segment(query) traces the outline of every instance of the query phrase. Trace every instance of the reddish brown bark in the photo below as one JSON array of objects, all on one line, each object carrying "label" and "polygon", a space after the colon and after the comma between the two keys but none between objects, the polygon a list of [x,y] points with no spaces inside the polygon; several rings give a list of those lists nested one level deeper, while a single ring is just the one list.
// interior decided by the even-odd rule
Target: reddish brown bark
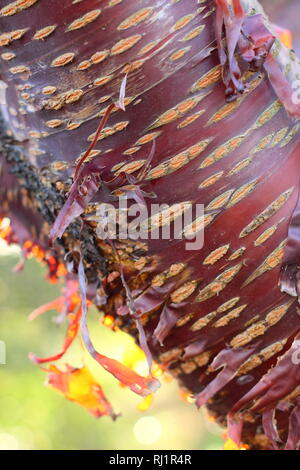
[{"label": "reddish brown bark", "polygon": [[[3,150],[26,190],[20,189],[5,162],[2,214],[11,217],[14,235],[22,246],[28,239],[41,248],[41,256],[58,266],[65,251],[77,253],[79,237],[88,283],[88,298],[116,319],[117,324],[136,337],[145,329],[147,343],[154,358],[177,377],[181,385],[196,395],[198,405],[206,404],[219,422],[225,425],[227,414],[233,437],[238,441],[239,421],[244,421],[242,440],[252,448],[268,448],[279,444],[273,419],[275,415],[281,447],[296,448],[299,440],[299,398],[297,393],[299,368],[291,360],[298,344],[300,321],[296,300],[279,290],[278,280],[290,218],[298,198],[299,170],[299,125],[284,108],[290,98],[289,87],[277,98],[278,83],[272,75],[270,61],[281,71],[287,64],[292,68],[287,75],[274,73],[290,87],[299,65],[295,58],[276,44],[281,52],[268,57],[265,70],[251,71],[244,60],[240,64],[245,92],[226,104],[216,37],[215,2],[182,0],[175,2],[165,0],[128,2],[110,0],[52,1],[51,9],[42,1],[12,2],[6,1],[0,12],[1,78],[8,86],[6,94],[7,106],[3,108],[6,124],[12,134]],[[95,210],[117,190],[124,191],[131,203],[144,192],[148,207],[154,194],[159,203],[177,204],[186,201],[206,204],[205,246],[196,252],[186,250],[186,240],[119,241],[113,246],[96,239]],[[95,150],[84,163],[72,189],[65,217],[85,211],[81,217],[86,223],[82,231],[79,220],[72,223],[52,248],[48,246],[47,235],[73,181],[76,163],[91,141],[101,118],[112,101],[118,99],[120,86],[127,72],[126,112],[114,108]],[[132,387],[134,380],[90,347],[95,359]],[[155,150],[150,167],[140,182],[137,176],[146,163],[155,139]],[[226,84],[231,87],[237,75],[234,53],[229,62],[230,79]],[[254,34],[245,51],[251,46],[260,60],[259,34]],[[257,2],[243,1],[247,16],[241,24],[250,36],[247,5],[257,6]],[[74,256],[66,260],[74,272],[83,265]],[[150,377],[141,387],[152,389]],[[241,39],[241,25],[236,29],[237,39]],[[263,22],[269,40],[273,34]],[[260,399],[267,389],[266,400]],[[80,285],[84,291],[83,273]]]}]

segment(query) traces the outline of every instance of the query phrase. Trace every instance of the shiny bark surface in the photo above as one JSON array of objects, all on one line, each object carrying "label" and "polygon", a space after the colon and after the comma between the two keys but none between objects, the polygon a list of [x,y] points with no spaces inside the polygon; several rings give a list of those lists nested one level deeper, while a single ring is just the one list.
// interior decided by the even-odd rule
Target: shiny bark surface
[{"label": "shiny bark surface", "polygon": [[[299,342],[300,318],[296,298],[281,291],[278,284],[290,219],[298,198],[300,154],[298,120],[287,113],[268,77],[269,69],[249,70],[247,61],[241,67],[245,91],[233,101],[225,102],[225,92],[216,37],[216,10],[222,2],[181,0],[112,0],[54,1],[25,0],[1,3],[0,14],[1,78],[6,84],[6,106],[2,106],[5,122],[13,137],[8,136],[8,145],[23,153],[27,166],[21,173],[19,157],[10,158],[22,177],[32,171],[35,187],[25,178],[25,188],[19,190],[6,162],[2,171],[3,186],[1,215],[11,217],[13,235],[23,247],[30,240],[42,249],[41,257],[58,267],[63,261],[64,251],[76,251],[80,234],[78,221],[69,225],[79,214],[85,221],[81,249],[86,270],[88,297],[103,311],[116,319],[116,324],[148,344],[154,358],[179,379],[180,385],[195,394],[198,407],[206,404],[219,422],[225,425],[228,414],[230,435],[253,448],[267,449],[273,446],[296,448],[299,440],[299,365],[295,363]],[[142,195],[147,207],[152,203],[175,205],[175,216],[181,215],[184,202],[204,204],[205,243],[201,251],[186,250],[186,239],[103,242],[96,237],[97,211],[102,202],[111,201],[119,191],[127,196],[129,205]],[[101,132],[97,143],[72,187],[64,221],[69,217],[61,242],[49,247],[47,236],[72,184],[76,164],[91,142],[100,120],[111,103],[118,100],[120,87],[127,73],[125,112],[115,108]],[[272,50],[272,57],[291,86],[299,67],[297,59],[276,40]],[[241,3],[248,15],[258,4],[248,0]],[[128,386],[133,386],[124,371],[114,369]],[[150,377],[139,386],[152,390]],[[185,231],[197,230],[201,218]],[[48,213],[37,214],[46,204]],[[149,155],[155,149],[148,169]],[[103,366],[103,358],[96,358]]]}]

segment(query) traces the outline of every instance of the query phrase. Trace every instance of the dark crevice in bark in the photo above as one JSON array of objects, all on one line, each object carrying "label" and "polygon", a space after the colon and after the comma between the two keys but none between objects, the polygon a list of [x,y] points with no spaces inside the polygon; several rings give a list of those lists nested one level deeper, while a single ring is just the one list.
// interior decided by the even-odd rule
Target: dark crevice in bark
[{"label": "dark crevice in bark", "polygon": [[[36,201],[38,210],[45,221],[52,225],[59,211],[63,205],[66,199],[54,186],[51,182],[50,178],[47,178],[47,185],[43,183],[43,178],[41,178],[37,171],[28,161],[22,146],[26,146],[26,142],[20,142],[15,140],[10,134],[0,113],[0,152],[10,165],[10,172],[16,176],[20,182],[20,186],[29,191],[32,199]],[[83,228],[80,221],[77,220],[69,226],[66,236],[56,242],[62,246],[67,253],[76,240],[80,240],[82,248],[82,252],[85,264],[87,268],[86,274],[90,283],[96,282],[100,280],[98,274],[107,275],[106,260],[97,245],[94,233],[92,229],[85,224]]]}]

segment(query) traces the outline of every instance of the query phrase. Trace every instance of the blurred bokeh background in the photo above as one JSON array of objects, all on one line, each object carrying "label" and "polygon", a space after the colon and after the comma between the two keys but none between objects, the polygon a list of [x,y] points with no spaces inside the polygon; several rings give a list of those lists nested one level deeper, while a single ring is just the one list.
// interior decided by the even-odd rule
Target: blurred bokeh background
[{"label": "blurred bokeh background", "polygon": [[293,35],[293,46],[297,53],[299,58],[300,54],[300,31],[299,24],[300,4],[299,0],[260,0],[260,1],[273,23],[277,24],[281,27],[290,29]]},{"label": "blurred bokeh background", "polygon": [[[95,419],[78,405],[67,400],[61,395],[43,385],[47,375],[27,359],[30,351],[42,356],[46,356],[60,351],[66,327],[57,325],[54,320],[57,314],[49,311],[32,322],[28,322],[28,315],[35,308],[46,303],[60,295],[62,285],[50,285],[45,278],[45,269],[34,259],[28,260],[23,271],[14,274],[13,268],[20,260],[20,255],[17,247],[7,247],[3,241],[0,245],[0,339],[6,343],[6,365],[0,365],[0,449],[169,449],[223,449],[222,431],[206,417],[204,411],[197,412],[195,405],[189,402],[189,398],[180,394],[177,383],[169,377],[161,377],[162,387],[155,395],[152,403],[146,411],[140,411],[148,405],[143,399],[127,389],[120,386],[118,382],[88,356],[83,357],[78,340],[58,364],[70,363],[76,366],[82,366],[83,358],[96,380],[101,384],[114,409],[122,414],[114,423],[108,416]],[[89,321],[94,342],[101,352],[126,363],[131,362],[136,370],[142,373],[146,371],[146,363],[140,351],[126,334],[112,331],[101,324],[101,318],[96,310],[90,310]]]},{"label": "blurred bokeh background", "polygon": [[[180,449],[223,449],[222,430],[209,420],[204,411],[197,412],[189,397],[180,395],[176,382],[167,377],[162,377],[162,385],[149,408],[145,409],[149,404],[128,390],[120,387],[116,380],[103,370],[88,355],[83,358],[81,349],[76,342],[61,362],[81,366],[84,359],[94,377],[103,387],[115,410],[123,414],[114,422],[108,417],[94,418],[78,405],[68,401],[56,392],[44,386],[45,373],[29,361],[27,354],[31,351],[41,356],[47,356],[60,350],[64,336],[64,328],[55,324],[55,314],[50,312],[31,322],[27,321],[30,311],[60,296],[62,285],[52,285],[45,281],[45,269],[33,259],[27,261],[24,270],[16,274],[12,270],[21,258],[17,247],[7,247],[3,241],[0,246],[0,339],[6,343],[6,365],[0,365],[0,449]],[[125,362],[132,362],[139,372],[145,371],[145,362],[131,339],[121,332],[115,333],[101,325],[99,314],[91,309],[90,318],[91,332],[96,345],[105,354]],[[283,27],[289,27],[293,32],[295,48],[299,54],[300,39],[299,18],[300,7],[299,0],[263,0],[264,6],[274,22]]]}]

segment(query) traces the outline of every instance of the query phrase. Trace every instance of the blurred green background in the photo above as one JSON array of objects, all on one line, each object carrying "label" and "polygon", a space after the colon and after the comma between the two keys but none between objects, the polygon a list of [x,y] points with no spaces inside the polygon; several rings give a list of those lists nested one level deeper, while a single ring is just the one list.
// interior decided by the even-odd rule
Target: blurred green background
[{"label": "blurred green background", "polygon": [[[0,245],[0,339],[6,343],[6,365],[0,365],[0,449],[179,449],[223,449],[222,431],[206,417],[204,411],[197,411],[195,405],[184,401],[180,396],[176,382],[161,379],[162,387],[155,395],[153,403],[147,411],[141,412],[137,408],[143,399],[129,390],[121,387],[116,380],[89,357],[84,357],[91,372],[103,387],[104,391],[116,411],[123,414],[114,422],[107,416],[98,419],[94,418],[78,405],[67,400],[61,395],[43,385],[47,375],[27,359],[30,351],[42,356],[47,356],[60,350],[64,337],[65,325],[59,326],[54,322],[56,312],[49,312],[31,322],[27,321],[29,313],[37,307],[54,299],[60,295],[62,285],[50,285],[45,279],[45,269],[33,259],[28,260],[23,271],[17,273],[11,272],[20,259],[17,247],[7,247],[3,241]],[[92,336],[95,344],[101,352],[117,359],[124,359],[125,355],[135,351],[132,341],[126,334],[120,332],[116,333],[101,325],[99,315],[95,310],[90,310],[89,321]],[[82,351],[77,339],[70,351],[58,364],[70,363],[75,366],[82,366]],[[140,365],[141,371],[145,366],[144,361]]]},{"label": "blurred green background", "polygon": [[[103,387],[115,410],[121,412],[122,416],[114,423],[109,417],[94,418],[78,405],[70,402],[54,391],[44,386],[45,374],[28,360],[28,352],[32,351],[41,356],[47,356],[60,350],[63,341],[65,329],[54,322],[54,313],[50,312],[30,323],[27,318],[29,313],[37,307],[54,299],[60,295],[61,285],[50,285],[44,278],[44,269],[34,260],[27,261],[25,269],[17,274],[12,272],[13,267],[19,262],[19,253],[17,247],[7,247],[3,241],[0,246],[0,339],[6,343],[7,365],[0,365],[0,449],[183,449],[219,449],[223,448],[222,431],[206,417],[204,411],[197,412],[195,406],[182,400],[175,381],[165,382],[162,378],[162,387],[155,395],[153,404],[146,412],[140,412],[137,408],[142,399],[126,389],[120,387],[116,380],[103,370],[90,357],[84,356],[92,373]],[[133,347],[131,340],[123,333],[114,333],[102,326],[100,335],[99,328],[99,314],[92,310],[88,316],[95,344],[101,352],[117,359],[124,358],[125,351],[130,351]],[[299,54],[299,0],[262,0],[273,22],[292,29],[296,49]],[[76,366],[81,366],[83,358],[81,349],[75,343],[61,363],[67,362]]]},{"label": "blurred green background", "polygon": [[[197,412],[195,406],[182,400],[175,381],[167,382],[162,379],[162,387],[155,395],[153,404],[147,411],[141,412],[136,408],[143,400],[125,388],[121,388],[115,379],[103,370],[89,356],[84,358],[92,373],[103,387],[115,410],[123,414],[115,423],[108,417],[94,418],[78,405],[70,402],[54,391],[44,386],[45,374],[28,360],[28,352],[32,351],[41,356],[47,356],[60,350],[63,340],[65,330],[64,326],[60,327],[53,321],[55,314],[50,312],[32,322],[27,319],[30,312],[39,306],[52,300],[60,295],[61,285],[51,285],[44,279],[45,271],[35,260],[27,261],[25,269],[17,274],[12,272],[13,267],[19,262],[19,253],[17,247],[7,247],[0,239],[0,339],[6,343],[7,353],[7,365],[0,365],[0,449],[158,449],[178,449],[182,450],[203,449],[223,449],[222,431],[206,417],[204,411]],[[99,313],[90,310],[89,320],[94,341],[99,350],[111,357],[122,360],[125,353],[134,349],[131,340],[125,334],[113,332],[103,327],[99,333]],[[292,29],[296,49],[299,54],[299,0],[262,0],[273,22]],[[82,352],[76,343],[60,363],[67,362],[76,366],[82,365]],[[141,369],[146,366],[141,363]]]}]

